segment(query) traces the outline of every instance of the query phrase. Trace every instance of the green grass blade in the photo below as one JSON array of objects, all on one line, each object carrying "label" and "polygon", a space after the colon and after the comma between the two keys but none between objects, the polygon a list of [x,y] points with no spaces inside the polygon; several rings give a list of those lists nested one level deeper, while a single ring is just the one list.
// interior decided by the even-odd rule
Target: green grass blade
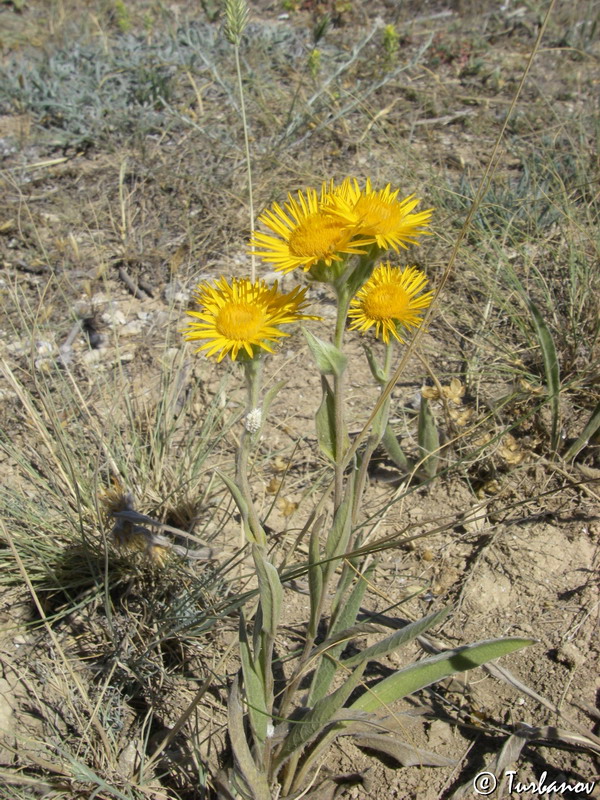
[{"label": "green grass blade", "polygon": [[551,334],[541,314],[532,301],[528,301],[527,305],[531,313],[534,326],[542,352],[549,400],[552,414],[551,437],[551,447],[553,453],[558,450],[560,409],[559,405],[560,395],[560,374],[557,354]]},{"label": "green grass blade", "polygon": [[568,461],[576,457],[579,452],[585,447],[594,435],[600,428],[600,401],[596,406],[581,434],[570,446],[564,455],[564,459]]},{"label": "green grass blade", "polygon": [[418,442],[422,460],[422,468],[429,478],[434,478],[437,472],[439,458],[439,436],[429,404],[426,398],[422,396],[418,422]]},{"label": "green grass blade", "polygon": [[484,641],[440,653],[396,672],[367,691],[350,707],[355,710],[366,711],[374,711],[451,675],[474,668],[514,651],[533,644],[536,640],[517,638],[509,638]]}]

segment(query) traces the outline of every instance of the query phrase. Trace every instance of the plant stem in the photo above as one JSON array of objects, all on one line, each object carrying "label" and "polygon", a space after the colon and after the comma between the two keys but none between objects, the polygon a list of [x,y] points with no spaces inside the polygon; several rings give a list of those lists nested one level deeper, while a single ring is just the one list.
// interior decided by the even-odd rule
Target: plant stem
[{"label": "plant stem", "polygon": [[[353,525],[357,522],[364,490],[367,478],[369,464],[374,453],[383,438],[389,417],[390,402],[389,397],[381,407],[378,417],[374,420],[360,464],[359,473],[357,477],[355,493],[353,499],[352,521]],[[385,360],[382,371],[382,379],[380,383],[382,390],[389,379],[394,349],[393,339],[386,346]],[[355,549],[353,544],[351,549]]]},{"label": "plant stem", "polygon": [[[236,43],[234,47],[235,60],[240,100],[240,105],[244,136],[246,164],[248,179],[249,202],[250,224],[250,233],[253,234],[255,225],[254,218],[253,189],[250,152],[248,127],[246,113],[239,52],[239,47]],[[251,256],[251,280],[253,283],[256,279],[256,257],[252,251]]]},{"label": "plant stem", "polygon": [[[343,495],[344,456],[345,432],[344,405],[345,373],[334,375],[334,389],[335,443],[334,510],[334,515],[341,503]],[[350,299],[345,286],[340,285],[336,287],[338,306],[334,342],[337,349],[342,350],[345,325]]]},{"label": "plant stem", "polygon": [[[267,545],[266,535],[259,519],[253,500],[248,477],[248,463],[252,442],[252,434],[244,428],[241,438],[236,467],[236,482],[243,496],[248,508],[248,518],[244,521],[247,525],[256,542],[261,545]],[[261,383],[262,363],[260,357],[244,362],[247,391],[247,403],[246,414],[259,407],[259,400]]]}]

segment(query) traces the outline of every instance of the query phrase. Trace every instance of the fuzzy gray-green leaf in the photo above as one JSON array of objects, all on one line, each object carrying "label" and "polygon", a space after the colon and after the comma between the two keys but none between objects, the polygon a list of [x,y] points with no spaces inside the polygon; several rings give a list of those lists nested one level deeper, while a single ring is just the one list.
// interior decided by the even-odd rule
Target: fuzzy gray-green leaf
[{"label": "fuzzy gray-green leaf", "polygon": [[321,403],[316,413],[315,418],[316,430],[319,447],[323,454],[333,462],[335,462],[336,448],[335,416],[334,399],[333,394],[326,379],[322,376],[322,398]]},{"label": "fuzzy gray-green leaf", "polygon": [[[354,624],[364,596],[370,578],[376,565],[371,563],[355,584],[346,603],[340,607],[340,611],[333,623],[329,632],[330,636],[334,637],[341,632],[351,628]],[[330,686],[334,676],[339,667],[337,660],[344,648],[347,639],[326,650],[314,675],[308,702],[313,703],[325,696]]]},{"label": "fuzzy gray-green leaf", "polygon": [[397,467],[404,472],[409,472],[412,468],[410,463],[400,446],[399,442],[391,426],[388,424],[385,430],[382,441],[385,448],[388,454]]},{"label": "fuzzy gray-green leaf", "polygon": [[394,651],[407,642],[422,634],[430,628],[442,621],[451,612],[451,607],[446,607],[421,619],[407,625],[381,641],[371,646],[354,656],[342,662],[345,667],[352,667],[364,660],[371,661],[377,658],[380,658]]},{"label": "fuzzy gray-green leaf", "polygon": [[338,376],[342,375],[346,368],[347,364],[347,357],[334,345],[317,337],[307,329],[303,328],[303,332],[318,369],[322,375],[327,375],[332,374]]},{"label": "fuzzy gray-green leaf", "polygon": [[261,546],[254,544],[252,550],[258,577],[262,611],[262,630],[269,636],[274,637],[276,632],[281,612],[283,596],[283,590],[277,569],[268,560]]},{"label": "fuzzy gray-green leaf", "polygon": [[361,664],[346,678],[341,686],[329,695],[317,701],[301,720],[296,721],[290,720],[290,732],[286,739],[278,758],[278,764],[282,763],[296,750],[304,745],[313,737],[321,732],[332,719],[334,715],[344,704],[352,692],[360,682],[366,664]]},{"label": "fuzzy gray-green leaf", "polygon": [[271,795],[265,774],[258,769],[253,758],[245,735],[243,713],[239,690],[239,680],[237,675],[230,688],[228,707],[228,729],[232,750],[238,771],[249,789],[254,800],[271,800]]},{"label": "fuzzy gray-green leaf", "polygon": [[533,639],[507,638],[485,641],[460,647],[450,651],[445,651],[396,672],[373,686],[352,704],[351,709],[363,711],[372,711],[392,703],[425,687],[456,673],[468,670],[534,643]]},{"label": "fuzzy gray-green leaf", "polygon": [[376,382],[383,386],[386,382],[386,376],[383,370],[378,363],[372,350],[368,345],[363,343],[363,347],[371,373]]},{"label": "fuzzy gray-green leaf", "polygon": [[244,687],[248,704],[248,710],[251,726],[258,743],[264,743],[267,731],[267,726],[270,720],[266,703],[266,697],[265,678],[262,672],[260,658],[254,658],[251,652],[246,630],[243,610],[240,611],[239,641]]},{"label": "fuzzy gray-green leaf", "polygon": [[368,734],[362,733],[351,736],[356,745],[380,752],[392,757],[403,766],[454,766],[457,762],[446,757],[418,748],[413,745],[401,740],[398,736],[388,734],[374,733]]}]

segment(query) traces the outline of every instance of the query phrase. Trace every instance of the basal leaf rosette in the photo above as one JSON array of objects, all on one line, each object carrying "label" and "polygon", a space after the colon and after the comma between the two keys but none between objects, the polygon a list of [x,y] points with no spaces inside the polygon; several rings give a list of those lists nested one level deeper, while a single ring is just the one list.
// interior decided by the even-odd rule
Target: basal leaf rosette
[{"label": "basal leaf rosette", "polygon": [[374,326],[376,336],[389,345],[391,336],[399,342],[404,342],[399,330],[420,327],[422,320],[422,313],[431,304],[433,292],[422,292],[428,282],[424,273],[416,267],[399,268],[391,266],[389,262],[383,262],[374,269],[373,273],[351,301],[348,316],[351,321],[350,329],[365,332]]},{"label": "basal leaf rosette", "polygon": [[353,178],[347,178],[336,188],[329,192],[325,204],[327,211],[342,222],[354,227],[354,235],[367,238],[376,243],[380,250],[393,249],[396,253],[401,248],[407,249],[409,245],[418,244],[419,236],[431,234],[425,228],[429,224],[433,208],[413,213],[420,200],[411,195],[403,199],[398,199],[399,189],[392,190],[390,184],[380,190],[373,189],[370,178],[366,180],[365,188],[361,190],[357,180]]},{"label": "basal leaf rosette", "polygon": [[365,247],[374,242],[372,237],[357,234],[357,222],[345,219],[341,213],[332,214],[328,209],[332,185],[323,184],[320,194],[312,188],[297,192],[296,198],[291,193],[282,207],[276,202],[257,219],[273,233],[255,232],[251,241],[253,253],[274,266],[277,271],[287,273],[300,266],[307,272],[314,268],[321,267],[313,277],[323,281],[323,266],[330,268],[344,261],[347,256],[355,254],[361,255],[365,253]]},{"label": "basal leaf rosette", "polygon": [[271,288],[262,280],[252,282],[246,278],[227,280],[223,276],[213,284],[199,284],[194,296],[202,310],[186,312],[192,319],[182,333],[187,341],[204,342],[195,352],[205,351],[207,357],[214,357],[219,362],[229,355],[232,360],[253,359],[262,351],[273,353],[273,346],[280,338],[291,335],[280,326],[318,317],[302,313],[307,303],[305,299],[306,288],[297,287],[287,293],[279,292],[277,282]]}]

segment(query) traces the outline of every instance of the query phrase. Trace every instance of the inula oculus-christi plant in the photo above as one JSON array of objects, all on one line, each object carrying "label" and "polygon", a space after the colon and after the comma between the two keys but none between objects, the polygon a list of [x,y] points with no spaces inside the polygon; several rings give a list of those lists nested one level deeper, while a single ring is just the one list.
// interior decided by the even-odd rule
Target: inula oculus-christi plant
[{"label": "inula oculus-christi plant", "polygon": [[[251,238],[252,272],[249,278],[220,277],[214,284],[200,284],[195,295],[199,310],[193,310],[183,336],[208,358],[238,362],[246,377],[247,403],[234,476],[222,475],[237,505],[256,571],[259,598],[251,621],[240,612],[239,635],[240,673],[233,681],[229,695],[228,726],[233,762],[218,778],[223,794],[256,800],[301,796],[333,739],[372,732],[370,739],[398,737],[390,724],[391,703],[454,673],[469,669],[531,643],[524,639],[499,639],[470,644],[426,658],[368,686],[361,680],[368,663],[392,652],[442,620],[450,611],[447,607],[400,628],[352,656],[343,656],[347,643],[358,636],[382,631],[374,625],[357,622],[360,608],[376,564],[366,548],[361,549],[361,500],[366,486],[368,466],[376,448],[394,436],[389,425],[389,395],[398,375],[392,372],[395,356],[413,329],[420,327],[433,298],[426,275],[417,267],[394,264],[400,254],[427,236],[433,209],[419,210],[420,200],[389,185],[377,189],[368,177],[363,184],[352,176],[338,183],[327,179],[320,188],[309,187],[264,211]],[[318,447],[331,465],[332,480],[310,515],[303,530],[309,556],[303,567],[308,576],[309,608],[302,649],[288,665],[283,687],[275,690],[274,657],[284,598],[282,571],[256,508],[248,477],[250,457],[260,438],[270,405],[282,384],[262,394],[261,366],[293,326],[319,319],[308,312],[311,282],[327,284],[336,302],[336,319],[329,339],[318,338],[308,327],[303,330],[322,385],[322,399],[315,416]],[[348,434],[345,381],[349,358],[345,350],[345,336],[373,336],[385,343],[382,363],[366,347],[371,373],[381,392],[367,430],[352,443]],[[297,274],[310,283],[285,292],[254,275],[257,256],[279,272]],[[248,15],[243,1],[231,0],[226,3],[227,36],[237,52]]]},{"label": "inula oculus-christi plant", "polygon": [[444,652],[401,670],[368,688],[361,683],[367,663],[395,650],[447,616],[447,607],[404,627],[348,659],[342,656],[345,645],[358,635],[377,630],[374,626],[356,623],[360,607],[375,565],[369,555],[361,555],[361,501],[371,457],[388,432],[389,401],[383,402],[375,415],[365,447],[353,451],[348,438],[344,394],[348,357],[343,350],[346,329],[372,333],[385,343],[385,357],[380,365],[372,355],[369,360],[373,377],[385,393],[397,348],[402,345],[411,328],[419,327],[433,298],[425,274],[414,266],[396,266],[381,256],[410,246],[425,234],[432,210],[416,211],[419,201],[413,197],[402,198],[389,186],[376,191],[368,179],[363,188],[354,177],[338,185],[330,180],[319,189],[309,188],[264,212],[259,219],[271,233],[254,232],[251,244],[254,253],[283,273],[302,269],[307,279],[329,285],[337,304],[337,319],[330,341],[316,337],[308,328],[304,331],[322,383],[322,402],[316,413],[317,440],[322,454],[331,462],[333,480],[306,524],[310,609],[304,645],[286,679],[286,687],[275,694],[273,660],[285,591],[251,492],[248,476],[248,460],[260,437],[270,402],[281,385],[262,396],[261,366],[279,340],[289,334],[289,326],[318,319],[306,313],[308,288],[298,286],[285,293],[261,280],[219,278],[213,285],[200,284],[196,296],[200,311],[193,310],[183,337],[199,346],[197,351],[221,361],[227,357],[240,364],[246,376],[247,403],[235,477],[223,476],[237,504],[255,564],[259,598],[251,628],[241,613],[239,636],[241,673],[233,682],[228,705],[229,728],[234,764],[220,781],[232,796],[265,800],[277,789],[282,797],[298,797],[329,743],[337,736],[362,733],[371,725],[379,736],[386,736],[386,719],[381,713],[391,702],[458,671],[469,669],[527,644],[529,640],[509,639],[482,642]]}]

